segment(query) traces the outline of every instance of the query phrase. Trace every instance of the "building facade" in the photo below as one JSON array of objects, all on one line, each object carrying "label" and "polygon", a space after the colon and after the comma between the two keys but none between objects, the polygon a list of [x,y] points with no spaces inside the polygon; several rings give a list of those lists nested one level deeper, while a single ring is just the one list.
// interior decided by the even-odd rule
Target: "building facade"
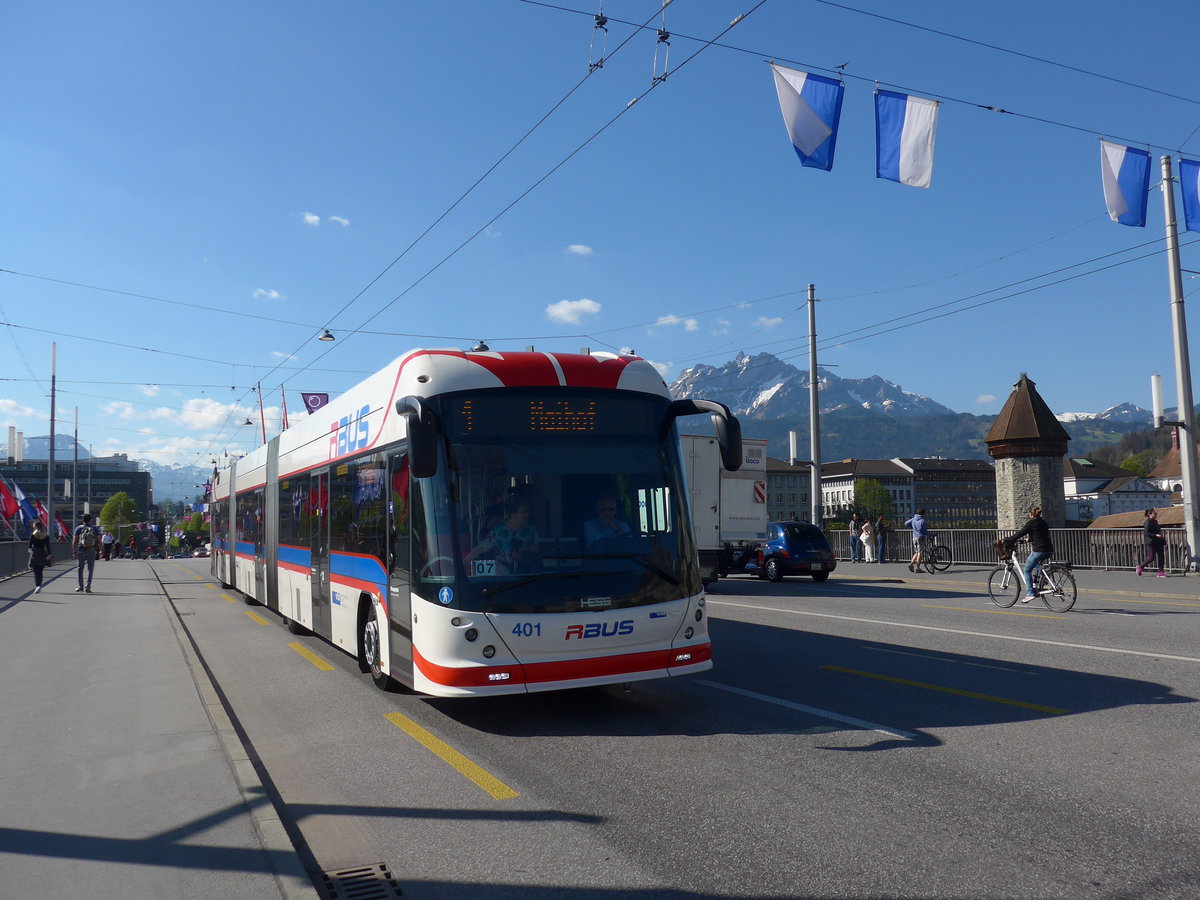
[{"label": "building facade", "polygon": [[[100,457],[79,461],[78,466],[73,460],[61,461],[56,458],[54,466],[54,504],[56,513],[68,527],[73,527],[86,510],[97,516],[106,502],[118,492],[125,492],[135,504],[140,518],[149,519],[153,504],[152,479],[150,473],[138,470],[137,463],[122,453],[109,457]],[[32,504],[35,499],[45,504],[48,460],[26,459],[19,461],[8,459],[0,462],[0,473],[9,483],[18,485]]]},{"label": "building facade", "polygon": [[811,464],[807,461],[797,461],[794,465],[779,459],[766,457],[767,514],[769,522],[792,521],[811,522]]},{"label": "building facade", "polygon": [[923,507],[931,524],[941,527],[992,526],[996,518],[995,487],[995,470],[987,460],[962,460],[935,458],[894,458],[889,460],[873,459],[849,459],[822,465],[822,502],[825,518],[834,518],[844,511],[856,507],[858,487],[865,478],[876,481],[886,489],[893,501],[897,520],[903,522]]}]

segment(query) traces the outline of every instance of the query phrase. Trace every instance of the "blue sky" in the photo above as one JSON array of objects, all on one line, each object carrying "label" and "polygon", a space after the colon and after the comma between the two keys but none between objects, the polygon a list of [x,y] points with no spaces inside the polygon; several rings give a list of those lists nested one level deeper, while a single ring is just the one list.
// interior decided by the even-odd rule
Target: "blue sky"
[{"label": "blue sky", "polygon": [[[1153,184],[1164,152],[1200,159],[1200,88],[1195,81],[1191,4],[1162,0],[1129,12],[1128,3],[1012,2],[1005,4],[791,0],[676,0],[664,12],[670,37],[667,77],[650,90],[663,65],[660,0],[606,0],[607,45],[592,42],[595,5],[484,0],[420,3],[50,2],[10,6],[0,44],[5,126],[1,130],[0,425],[47,434],[52,341],[57,342],[58,432],[71,432],[77,407],[80,441],[97,452],[204,465],[214,453],[247,451],[261,439],[254,385],[261,383],[272,435],[283,388],[293,418],[303,390],[339,393],[413,346],[468,346],[482,337],[495,349],[634,348],[672,379],[684,368],[766,350],[806,368],[806,284],[817,285],[820,362],[844,377],[881,376],[963,412],[995,413],[1023,371],[1057,412],[1096,410],[1127,400],[1149,407],[1149,375],[1161,371],[1168,406],[1175,394],[1161,193],[1152,189],[1146,229],[1110,223],[1101,191],[1098,136],[1151,149]],[[847,91],[832,173],[802,168],[786,137],[767,60],[825,75],[845,63]],[[874,84],[941,100],[932,187],[926,191],[874,178]],[[1183,267],[1200,271],[1196,235],[1183,234]],[[469,191],[530,129],[525,141]],[[606,64],[586,76],[605,46]],[[328,326],[339,340],[314,340]]]}]

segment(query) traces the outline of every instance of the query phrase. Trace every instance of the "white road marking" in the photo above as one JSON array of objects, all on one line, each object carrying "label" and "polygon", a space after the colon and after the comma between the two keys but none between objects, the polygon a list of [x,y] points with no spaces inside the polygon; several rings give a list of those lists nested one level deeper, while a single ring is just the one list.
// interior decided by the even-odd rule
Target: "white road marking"
[{"label": "white road marking", "polygon": [[751,691],[704,679],[695,679],[695,682],[717,689],[802,712],[810,715],[835,721],[864,730],[881,732],[888,735],[905,739],[913,739],[918,736],[913,733],[797,703],[757,692]]},{"label": "white road marking", "polygon": [[1148,658],[1200,663],[1200,658],[1161,653],[1074,643],[1044,639],[1016,636],[899,622],[847,616],[809,611],[735,603],[727,600],[716,600],[710,597],[706,599],[709,605],[725,605],[740,609],[756,610],[781,614],[817,617],[853,622],[929,631],[1010,641],[1022,642],[1075,649],[1083,649],[1101,652],[1139,656]]}]

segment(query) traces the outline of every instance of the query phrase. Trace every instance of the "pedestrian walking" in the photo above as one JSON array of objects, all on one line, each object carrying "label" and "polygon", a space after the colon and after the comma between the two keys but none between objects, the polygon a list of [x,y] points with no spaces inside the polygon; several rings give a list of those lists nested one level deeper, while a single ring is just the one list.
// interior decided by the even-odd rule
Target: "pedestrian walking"
[{"label": "pedestrian walking", "polygon": [[113,548],[114,538],[110,532],[105,531],[102,536],[101,540],[104,560],[108,562],[111,558]]},{"label": "pedestrian walking", "polygon": [[1157,577],[1166,577],[1164,563],[1165,537],[1158,519],[1157,509],[1147,508],[1144,514],[1144,546],[1145,554],[1143,560],[1135,569],[1138,576],[1142,575],[1144,569],[1152,560],[1157,559],[1158,566]]},{"label": "pedestrian walking", "polygon": [[876,536],[874,523],[868,515],[864,521],[860,533],[860,537],[863,553],[863,560],[866,564],[875,562],[875,548]]},{"label": "pedestrian walking", "polygon": [[851,562],[856,563],[860,562],[862,554],[862,544],[861,537],[862,521],[858,513],[856,512],[852,514],[848,527]]},{"label": "pedestrian walking", "polygon": [[925,517],[926,510],[922,507],[918,509],[917,513],[905,522],[905,526],[911,528],[912,536],[912,554],[909,565],[910,571],[917,572],[917,566],[928,539],[928,526]]},{"label": "pedestrian walking", "polygon": [[43,570],[45,566],[52,564],[52,557],[49,536],[43,523],[39,519],[34,523],[29,543],[29,565],[33,572],[35,582],[34,593],[40,593],[43,585]]},{"label": "pedestrian walking", "polygon": [[881,513],[877,518],[875,523],[876,545],[876,563],[880,563],[884,562],[886,558],[888,533],[892,530],[884,516]]},{"label": "pedestrian walking", "polygon": [[[83,524],[79,525],[75,530],[72,542],[72,552],[77,560],[78,586],[74,592],[82,592],[91,593],[94,567],[100,542],[99,529],[91,524],[91,516],[89,512],[82,515]],[[85,566],[87,574],[86,583],[84,577]]]}]

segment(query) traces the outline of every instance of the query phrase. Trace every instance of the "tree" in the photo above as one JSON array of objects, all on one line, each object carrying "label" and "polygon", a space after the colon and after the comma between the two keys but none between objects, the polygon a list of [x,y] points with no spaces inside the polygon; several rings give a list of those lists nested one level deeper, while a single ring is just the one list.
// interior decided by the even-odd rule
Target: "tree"
[{"label": "tree", "polygon": [[114,494],[104,505],[99,514],[100,522],[104,529],[114,534],[118,540],[123,540],[121,529],[129,526],[138,521],[138,511],[135,503],[126,492],[121,491]]},{"label": "tree", "polygon": [[873,518],[881,514],[891,521],[895,521],[895,502],[892,495],[881,482],[875,479],[865,478],[855,482],[855,508],[866,516]]}]

